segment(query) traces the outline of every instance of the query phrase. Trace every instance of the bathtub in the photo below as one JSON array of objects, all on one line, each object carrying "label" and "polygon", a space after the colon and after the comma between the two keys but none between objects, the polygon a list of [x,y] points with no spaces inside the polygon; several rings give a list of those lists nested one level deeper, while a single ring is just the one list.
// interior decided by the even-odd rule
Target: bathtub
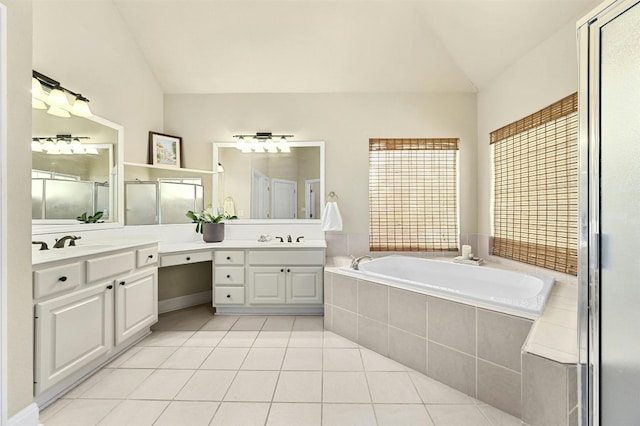
[{"label": "bathtub", "polygon": [[392,255],[361,262],[358,271],[345,267],[339,269],[345,274],[425,294],[431,294],[482,307],[495,308],[496,310],[534,319],[541,314],[554,282],[552,277],[527,274],[483,266],[476,266],[397,255]]}]

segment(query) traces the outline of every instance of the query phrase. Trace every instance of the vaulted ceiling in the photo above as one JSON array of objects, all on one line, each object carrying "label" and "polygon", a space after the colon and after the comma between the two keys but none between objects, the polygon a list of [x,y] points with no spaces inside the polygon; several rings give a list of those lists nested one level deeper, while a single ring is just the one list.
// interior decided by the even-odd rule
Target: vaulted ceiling
[{"label": "vaulted ceiling", "polygon": [[588,0],[341,0],[112,0],[138,45],[165,93],[277,93],[359,92],[474,92],[490,81],[509,65],[560,29],[595,6],[599,2]]}]

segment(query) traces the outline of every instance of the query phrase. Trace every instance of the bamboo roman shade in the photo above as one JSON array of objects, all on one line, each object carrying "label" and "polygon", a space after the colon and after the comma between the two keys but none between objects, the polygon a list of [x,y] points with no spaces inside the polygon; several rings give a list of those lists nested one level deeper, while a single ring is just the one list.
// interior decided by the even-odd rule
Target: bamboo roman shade
[{"label": "bamboo roman shade", "polygon": [[457,174],[457,163],[458,139],[369,139],[369,200],[370,222],[370,251],[458,251]]},{"label": "bamboo roman shade", "polygon": [[490,138],[494,154],[494,211],[493,254],[499,256],[573,275],[577,274],[578,199],[578,149],[577,94],[573,94],[535,113],[491,133]]}]

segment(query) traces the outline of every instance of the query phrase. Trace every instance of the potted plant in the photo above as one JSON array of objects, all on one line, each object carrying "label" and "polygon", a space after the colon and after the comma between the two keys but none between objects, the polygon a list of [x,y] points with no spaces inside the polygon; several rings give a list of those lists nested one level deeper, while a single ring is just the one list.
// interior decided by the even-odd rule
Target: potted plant
[{"label": "potted plant", "polygon": [[203,234],[203,240],[206,242],[220,242],[224,240],[224,220],[230,220],[237,219],[237,216],[221,215],[214,216],[206,210],[199,213],[192,211],[187,211],[186,216],[191,219],[193,223],[196,223],[196,232]]}]

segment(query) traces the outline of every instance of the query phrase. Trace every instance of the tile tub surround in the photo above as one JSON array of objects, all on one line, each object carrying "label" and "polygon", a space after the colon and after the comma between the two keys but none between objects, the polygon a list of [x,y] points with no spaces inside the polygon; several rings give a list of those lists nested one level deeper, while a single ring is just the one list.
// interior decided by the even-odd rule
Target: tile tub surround
[{"label": "tile tub surround", "polygon": [[[534,321],[519,317],[472,306],[351,277],[327,270],[325,276],[325,328],[338,334],[346,336],[364,346],[425,374],[456,389],[518,417],[523,417],[523,388],[525,393],[533,392],[544,394],[544,388],[530,389],[528,382],[533,377],[523,376],[523,360],[522,349],[529,335]],[[557,365],[561,369],[568,369],[574,366],[544,359],[551,365]]]}]

